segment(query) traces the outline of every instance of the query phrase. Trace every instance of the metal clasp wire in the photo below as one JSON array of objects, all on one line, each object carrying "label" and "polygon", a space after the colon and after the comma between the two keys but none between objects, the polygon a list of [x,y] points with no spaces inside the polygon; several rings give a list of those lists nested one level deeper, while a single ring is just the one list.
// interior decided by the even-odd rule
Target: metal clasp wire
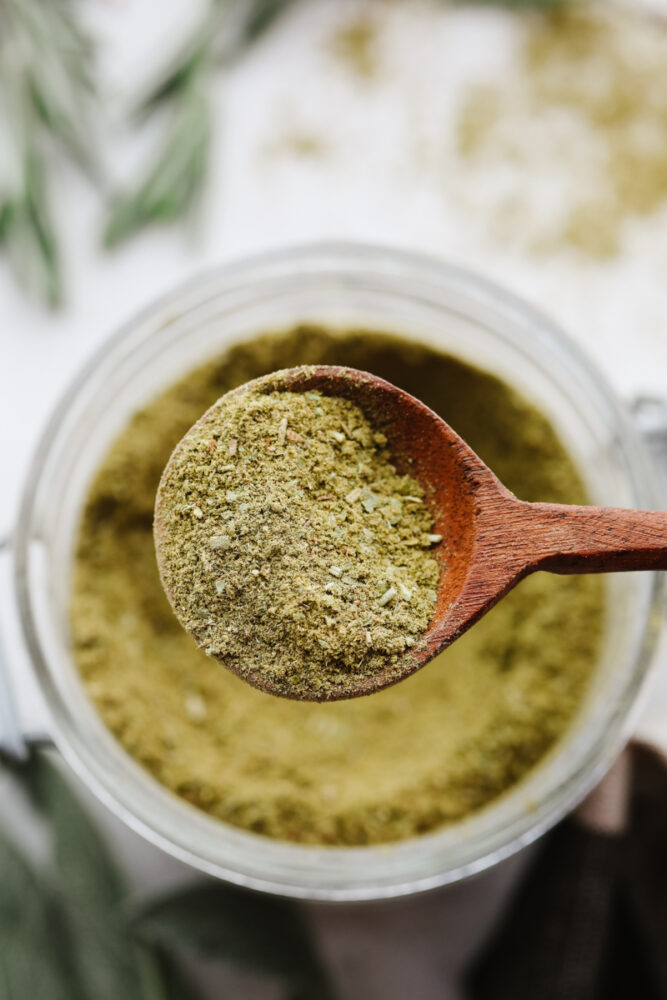
[{"label": "metal clasp wire", "polygon": [[[0,752],[18,760],[26,760],[28,756],[28,749],[19,720],[14,692],[10,679],[8,655],[0,623]],[[8,538],[0,539],[0,558],[9,554],[10,542]]]},{"label": "metal clasp wire", "polygon": [[661,476],[665,493],[667,494],[667,399],[662,399],[658,397],[640,396],[632,401],[632,412],[637,426],[647,444]]}]

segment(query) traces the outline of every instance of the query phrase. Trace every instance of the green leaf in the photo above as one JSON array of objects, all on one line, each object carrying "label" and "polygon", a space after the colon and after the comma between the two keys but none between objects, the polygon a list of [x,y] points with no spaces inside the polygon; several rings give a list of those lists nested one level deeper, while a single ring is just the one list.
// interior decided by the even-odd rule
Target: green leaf
[{"label": "green leaf", "polygon": [[244,20],[241,38],[244,47],[250,46],[266,33],[285,12],[288,8],[294,4],[295,0],[253,0],[249,5],[249,10]]},{"label": "green leaf", "polygon": [[174,110],[167,135],[157,157],[137,189],[118,196],[111,208],[104,235],[104,242],[107,247],[114,247],[144,226],[151,223],[172,221],[192,210],[203,187],[208,160],[211,135],[210,113],[207,99],[199,86],[192,85],[183,96]]},{"label": "green leaf", "polygon": [[139,102],[134,113],[139,120],[146,117],[169,101],[180,98],[191,86],[195,77],[199,74],[208,61],[211,44],[211,27],[206,22],[197,27],[193,35],[178,52],[171,58],[167,67],[162,71]]},{"label": "green leaf", "polygon": [[29,88],[30,96],[35,113],[41,122],[68,150],[72,158],[91,178],[98,178],[101,172],[94,149],[90,141],[90,132],[88,116],[82,113],[81,102],[76,101],[74,95],[61,95],[51,86],[51,82],[34,70],[30,73]]},{"label": "green leaf", "polygon": [[328,1000],[333,997],[332,988],[315,948],[312,937],[296,906],[290,902],[222,885],[211,884],[185,889],[148,905],[135,914],[134,923],[137,931],[145,940],[167,946],[179,943],[187,944],[218,960],[284,980],[301,992],[292,994],[304,999],[309,995],[305,990],[312,990],[313,1000]]},{"label": "green leaf", "polygon": [[0,204],[0,243],[4,241],[7,232],[10,224],[12,212],[12,207],[8,200]]},{"label": "green leaf", "polygon": [[74,972],[69,968],[62,950],[58,930],[62,925],[62,915],[44,880],[38,876],[8,839],[0,834],[0,997],[4,1000],[36,1000],[43,997],[49,1000],[88,1000]]},{"label": "green leaf", "polygon": [[173,57],[139,104],[136,114],[139,118],[151,113],[166,102],[179,97],[188,89],[196,76],[215,62],[219,55],[224,63],[241,54],[269,30],[295,0],[252,0],[246,3],[240,22],[233,37],[230,52],[229,31],[234,25],[234,17],[230,17],[230,0],[209,0],[209,6],[201,21],[194,29],[191,35]]},{"label": "green leaf", "polygon": [[245,4],[239,25],[230,37],[230,29],[234,28],[234,18],[229,18],[230,0],[209,0],[209,5],[201,21],[140,103],[136,113],[140,117],[148,115],[161,106],[168,105],[171,115],[161,147],[137,188],[119,193],[112,202],[103,237],[106,248],[113,248],[147,225],[158,222],[171,222],[188,213],[197,201],[204,184],[211,140],[210,113],[205,93],[215,61],[227,62],[241,54],[266,32],[294,0],[251,0]]},{"label": "green leaf", "polygon": [[1,194],[0,238],[18,282],[30,293],[52,307],[60,303],[62,295],[58,242],[51,218],[50,177],[53,162],[51,137],[60,142],[70,159],[76,161],[96,180],[102,181],[91,125],[99,117],[94,88],[93,45],[83,29],[77,6],[70,0],[0,0],[0,147],[2,154],[3,188]]},{"label": "green leaf", "polygon": [[3,226],[4,244],[17,280],[28,290],[52,307],[59,305],[62,298],[62,290],[57,242],[51,219],[46,190],[44,165],[40,154],[34,149],[27,149],[23,162],[23,189],[12,197],[5,210]]},{"label": "green leaf", "polygon": [[94,119],[99,116],[94,79],[94,47],[72,9],[74,5],[64,2],[44,3],[32,0],[2,0],[8,9],[8,47],[27,53],[23,67],[19,60],[17,75],[21,74],[20,88],[24,90],[36,120],[27,123],[30,132],[35,132],[41,123],[65,148],[73,159],[90,175],[97,179],[101,173],[92,136]]},{"label": "green leaf", "polygon": [[209,0],[208,7],[203,16],[177,51],[168,61],[166,67],[157,77],[156,81],[139,104],[136,113],[139,118],[144,117],[172,99],[180,99],[207,74],[213,63],[213,53],[216,38],[221,26],[225,24],[226,19],[222,14],[227,14],[231,0]]},{"label": "green leaf", "polygon": [[53,838],[53,858],[61,881],[73,898],[81,902],[92,901],[101,908],[113,908],[122,903],[125,897],[125,886],[95,826],[58,766],[46,752],[35,752],[21,771],[35,806],[48,818]]},{"label": "green leaf", "polygon": [[161,104],[177,95],[189,87],[192,79],[201,68],[206,54],[207,42],[197,41],[193,46],[189,46],[174,62],[174,64],[153,86],[146,97],[141,101],[136,114],[140,117],[153,111]]},{"label": "green leaf", "polygon": [[52,859],[55,869],[54,880],[63,909],[72,952],[72,962],[84,987],[84,997],[102,1000],[165,1000],[164,979],[154,957],[135,941],[124,912],[125,887],[118,871],[95,827],[58,767],[45,753],[35,754],[20,771],[34,803],[48,821],[52,838]]}]

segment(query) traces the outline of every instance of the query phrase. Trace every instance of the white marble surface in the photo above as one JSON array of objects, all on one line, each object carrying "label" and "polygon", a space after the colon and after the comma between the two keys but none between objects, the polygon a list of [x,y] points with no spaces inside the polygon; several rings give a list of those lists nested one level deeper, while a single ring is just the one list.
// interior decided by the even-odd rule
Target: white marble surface
[{"label": "white marble surface", "polygon": [[[65,234],[68,303],[60,313],[50,316],[20,296],[0,263],[0,466],[5,470],[0,495],[0,534],[10,531],[29,457],[52,407],[80,365],[113,329],[152,299],[205,266],[264,249],[329,238],[354,239],[416,249],[473,266],[509,286],[553,314],[580,343],[625,398],[641,392],[667,395],[667,215],[631,227],[623,254],[610,264],[582,261],[564,254],[537,260],[485,238],[483,220],[469,221],[457,207],[447,150],[456,93],[465,81],[510,57],[512,39],[503,14],[467,8],[453,14],[422,0],[407,3],[349,0],[307,0],[294,8],[264,42],[216,86],[217,136],[211,190],[196,235],[172,229],[147,232],[110,257],[99,252],[100,205],[84,182],[60,166],[57,216]],[[328,953],[337,958],[344,998],[398,1000],[412,993],[422,999],[459,995],[452,981],[459,960],[497,905],[499,891],[514,869],[510,868],[427,900],[353,911],[313,908],[313,920]],[[103,42],[102,65],[112,111],[155,63],[162,45],[177,37],[196,9],[188,0],[98,0],[90,5],[91,23]],[[331,31],[361,7],[382,16],[377,73],[371,81],[354,78],[329,52]],[[161,886],[186,876],[182,868],[106,819],[98,808],[138,885]],[[326,139],[327,155],[309,159],[275,152],[286,129],[312,132]],[[119,177],[131,171],[139,151],[115,126],[106,133]],[[271,997],[270,990],[235,979],[231,995]],[[653,699],[653,731],[667,732],[656,709],[667,697]],[[218,996],[220,972],[207,969],[211,998]],[[667,679],[662,675],[655,690],[667,692]]]}]

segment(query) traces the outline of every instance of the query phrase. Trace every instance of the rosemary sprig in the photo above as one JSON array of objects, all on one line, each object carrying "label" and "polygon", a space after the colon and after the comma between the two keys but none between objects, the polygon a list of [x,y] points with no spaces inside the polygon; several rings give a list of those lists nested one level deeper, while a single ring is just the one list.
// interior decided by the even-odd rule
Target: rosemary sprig
[{"label": "rosemary sprig", "polygon": [[46,4],[37,0],[2,0],[12,12],[15,36],[14,44],[22,45],[25,59],[25,83],[33,112],[44,127],[63,145],[74,160],[94,178],[99,179],[100,167],[91,143],[91,102],[96,93],[93,71],[93,43],[82,30],[74,14],[75,4],[70,0],[58,0]]},{"label": "rosemary sprig", "polygon": [[273,26],[276,22],[294,2],[294,0],[254,0],[242,21],[238,47],[244,49],[251,45]]},{"label": "rosemary sprig", "polygon": [[73,0],[55,0],[46,4],[39,0],[0,0],[0,207],[0,239],[19,282],[49,305],[57,305],[61,299],[62,289],[58,244],[51,217],[49,177],[53,159],[53,140],[60,144],[67,156],[95,179],[100,179],[101,173],[91,140],[91,112],[95,97],[92,63],[92,44],[77,21]]},{"label": "rosemary sprig", "polygon": [[171,221],[191,212],[198,200],[205,183],[212,136],[210,89],[211,78],[218,68],[228,65],[239,55],[246,52],[274,23],[295,0],[243,0],[242,4],[230,4],[230,0],[211,0],[204,16],[139,104],[136,114],[141,121],[163,108],[168,116],[158,155],[153,159],[136,188],[120,193],[114,198],[104,235],[106,247],[114,247],[149,223]]},{"label": "rosemary sprig", "polygon": [[62,285],[58,249],[46,192],[45,171],[43,160],[36,148],[28,141],[21,155],[21,165],[20,187],[8,193],[0,209],[1,226],[0,235],[6,248],[10,262],[19,281],[27,290],[51,306],[59,306],[62,296]]},{"label": "rosemary sprig", "polygon": [[230,63],[245,52],[266,33],[295,0],[245,0],[239,5],[226,0],[209,0],[209,5],[200,22],[196,24],[189,38],[167,61],[165,66],[139,105],[138,113],[141,118],[156,109],[165,101],[178,96],[180,91],[188,87],[193,76],[201,74],[206,68],[210,72]]},{"label": "rosemary sprig", "polygon": [[[59,242],[52,217],[54,144],[59,144],[69,158],[103,188],[104,180],[91,125],[98,118],[93,45],[81,23],[77,0],[0,0],[0,251],[5,250],[19,282],[47,304],[57,305],[62,296]],[[113,196],[104,236],[106,246],[115,246],[149,223],[172,221],[193,210],[204,187],[212,140],[211,81],[217,69],[230,65],[263,36],[296,0],[208,0],[208,8],[182,47],[175,53],[137,108],[140,120],[164,110],[164,131],[157,150],[136,185]],[[457,0],[461,2],[495,3],[510,7],[547,9],[568,0]]]},{"label": "rosemary sprig", "polygon": [[188,74],[186,88],[177,90],[178,97],[172,101],[169,125],[157,155],[136,190],[118,195],[114,200],[104,235],[106,247],[114,247],[148,223],[173,221],[193,208],[202,192],[211,141],[211,117],[204,83],[199,71]]},{"label": "rosemary sprig", "polygon": [[[210,91],[210,81],[217,68],[226,66],[248,51],[297,0],[209,0],[209,4],[201,20],[194,28],[190,36],[170,60],[139,104],[135,115],[142,121],[160,108],[171,107],[171,112],[159,153],[135,189],[121,194],[115,199],[105,233],[106,246],[115,246],[151,221],[171,221],[191,210],[204,184],[212,130],[210,106],[206,96]],[[458,0],[462,2],[494,3],[511,7],[551,8],[565,0]],[[198,94],[195,108],[192,96],[194,90]]]}]

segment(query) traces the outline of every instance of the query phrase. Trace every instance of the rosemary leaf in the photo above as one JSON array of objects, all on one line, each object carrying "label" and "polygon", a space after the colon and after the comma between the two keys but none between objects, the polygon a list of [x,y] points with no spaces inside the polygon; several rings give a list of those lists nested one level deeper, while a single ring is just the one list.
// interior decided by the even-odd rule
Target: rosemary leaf
[{"label": "rosemary leaf", "polygon": [[283,15],[287,8],[294,4],[295,0],[254,0],[249,5],[249,9],[245,17],[240,40],[244,48],[249,47],[271,28],[278,19]]},{"label": "rosemary leaf", "polygon": [[72,0],[60,0],[54,3],[40,3],[35,0],[1,0],[9,7],[13,29],[12,44],[28,54],[24,66],[27,88],[36,118],[35,127],[41,123],[65,148],[74,160],[94,179],[100,179],[101,171],[91,139],[95,98],[92,44],[74,16]]},{"label": "rosemary leaf", "polygon": [[71,0],[0,0],[0,211],[0,240],[19,283],[31,293],[52,307],[58,305],[63,297],[58,243],[52,222],[49,199],[53,139],[61,144],[68,156],[96,180],[102,179],[91,126],[95,104],[93,48],[79,21],[76,3]]},{"label": "rosemary leaf", "polygon": [[101,180],[101,168],[90,140],[90,133],[85,124],[85,117],[74,96],[66,92],[60,93],[38,73],[31,72],[29,81],[30,95],[35,113],[45,128],[65,146],[74,161],[94,180]]},{"label": "rosemary leaf", "polygon": [[178,99],[194,85],[195,81],[202,81],[213,64],[211,55],[215,38],[220,28],[220,24],[226,22],[221,13],[229,7],[229,0],[209,0],[208,7],[200,21],[196,23],[190,34],[176,52],[167,60],[166,67],[158,74],[157,78],[137,107],[136,114],[139,118],[146,116],[171,99]]},{"label": "rosemary leaf", "polygon": [[[98,185],[104,187],[104,175],[94,139],[97,110],[93,43],[82,25],[77,0],[0,0],[0,97],[9,108],[9,119],[22,121],[18,133],[6,128],[0,108],[0,247],[5,250],[20,284],[50,305],[58,305],[62,296],[58,244],[51,220],[48,197],[51,156],[45,137],[53,137]],[[135,190],[120,194],[112,204],[104,238],[106,246],[116,246],[147,223],[171,221],[190,211],[203,187],[211,140],[210,113],[205,93],[216,65],[228,65],[252,47],[297,0],[209,0],[206,12],[140,104],[139,113],[145,116],[164,105],[171,113],[160,150]],[[486,3],[518,9],[550,9],[569,0],[457,0],[461,3]],[[18,176],[12,176],[11,164],[19,164]]]},{"label": "rosemary leaf", "polygon": [[207,41],[197,38],[189,41],[182,53],[173,61],[171,66],[153,86],[149,92],[140,102],[135,114],[140,118],[150,113],[156,109],[164,102],[179,95],[182,91],[190,86],[193,78],[201,69],[207,53]]},{"label": "rosemary leaf", "polygon": [[167,104],[171,115],[161,147],[137,188],[120,194],[113,201],[104,234],[104,243],[107,248],[115,247],[149,223],[173,221],[191,210],[203,188],[211,140],[210,109],[205,95],[216,62],[226,63],[243,53],[266,32],[295,0],[246,0],[240,5],[230,5],[229,0],[211,0],[202,19],[139,104],[135,113],[141,119]]},{"label": "rosemary leaf", "polygon": [[62,298],[62,289],[58,249],[47,199],[44,165],[40,156],[32,147],[24,152],[23,165],[22,189],[9,198],[3,207],[1,232],[10,263],[18,281],[26,290],[53,308],[58,306]]},{"label": "rosemary leaf", "polygon": [[167,66],[139,104],[136,112],[139,117],[149,114],[167,100],[178,97],[181,92],[189,87],[193,77],[199,73],[206,62],[212,68],[215,63],[227,64],[246,52],[262,35],[266,33],[295,0],[246,0],[240,5],[230,5],[229,0],[209,0],[209,5],[203,17],[179,51],[168,60]]},{"label": "rosemary leaf", "polygon": [[[192,107],[191,90],[209,86],[215,65],[227,65],[248,51],[279,19],[296,0],[210,0],[206,11],[182,46],[173,56],[137,108],[137,117],[145,117],[166,104],[173,109],[174,118],[158,157],[137,189],[118,198],[112,208],[104,239],[107,247],[116,246],[146,224],[156,221],[172,221],[189,210],[204,182],[206,161],[210,142],[208,115]],[[552,7],[563,0],[459,0],[464,3],[487,2],[516,7]]]},{"label": "rosemary leaf", "polygon": [[171,114],[163,144],[147,174],[135,190],[120,194],[113,203],[104,234],[104,242],[107,247],[115,247],[148,223],[173,221],[193,208],[201,191],[206,173],[211,140],[211,127],[209,103],[199,80],[195,77],[171,109]]}]

